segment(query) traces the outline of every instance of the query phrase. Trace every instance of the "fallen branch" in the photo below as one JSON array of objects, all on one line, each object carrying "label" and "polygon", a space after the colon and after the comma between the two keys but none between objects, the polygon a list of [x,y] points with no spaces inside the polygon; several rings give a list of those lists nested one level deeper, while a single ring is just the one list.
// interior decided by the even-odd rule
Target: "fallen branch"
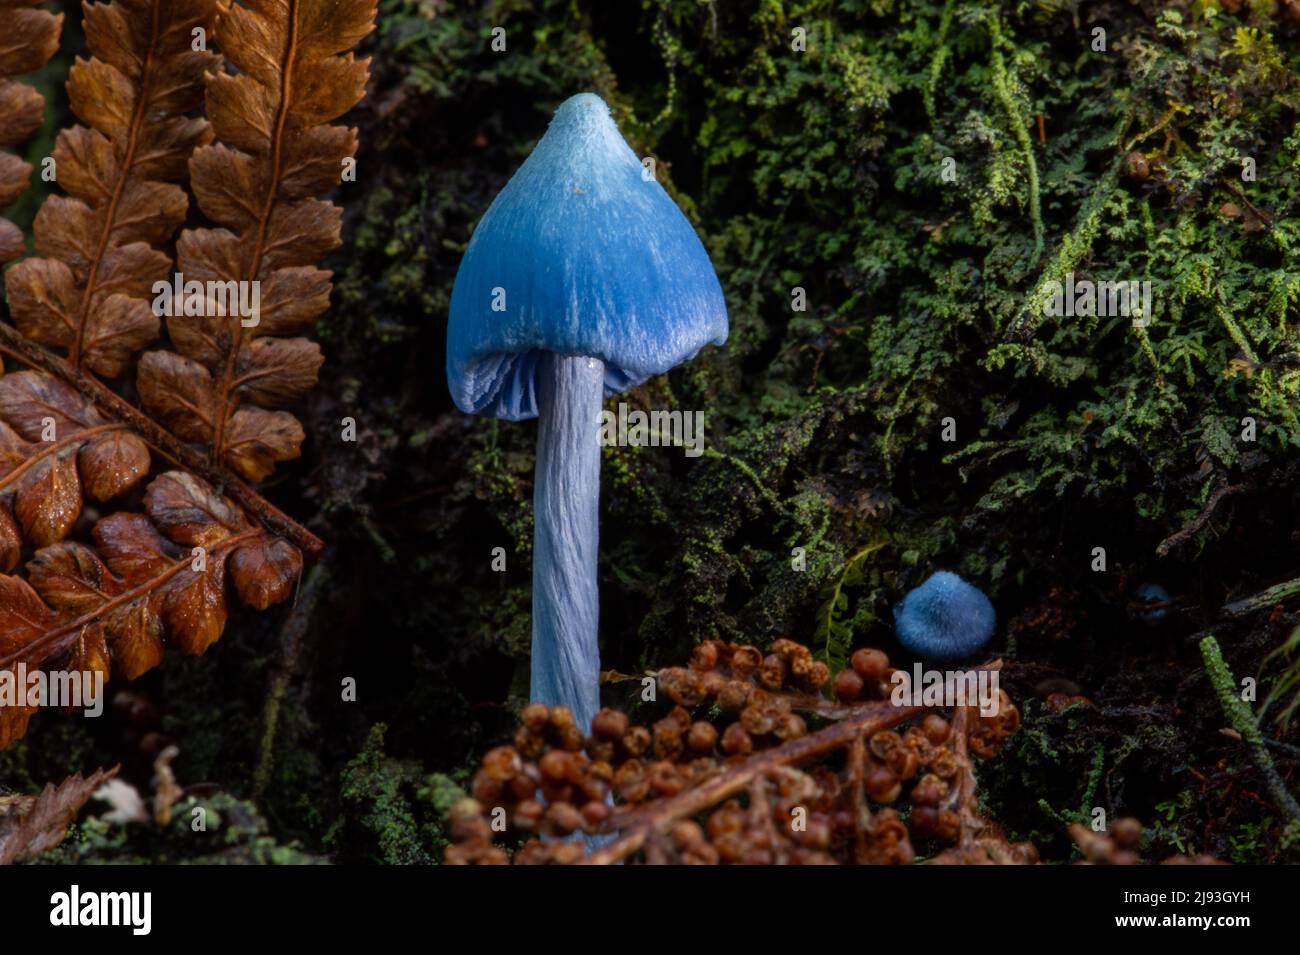
[{"label": "fallen branch", "polygon": [[1225,605],[1220,613],[1229,617],[1240,617],[1262,609],[1268,609],[1284,600],[1300,594],[1300,577],[1274,585],[1261,592]]}]

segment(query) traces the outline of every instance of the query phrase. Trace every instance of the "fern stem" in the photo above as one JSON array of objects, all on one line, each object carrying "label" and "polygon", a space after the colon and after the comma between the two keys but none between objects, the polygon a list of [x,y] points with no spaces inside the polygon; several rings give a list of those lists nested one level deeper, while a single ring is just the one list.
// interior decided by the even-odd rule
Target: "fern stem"
[{"label": "fern stem", "polygon": [[956,0],[947,0],[941,16],[935,51],[931,62],[926,85],[923,91],[923,98],[926,111],[933,127],[937,122],[935,103],[935,93],[949,54],[947,39],[956,8]]},{"label": "fern stem", "polygon": [[0,350],[10,354],[30,367],[43,371],[66,383],[88,400],[103,414],[132,431],[162,457],[199,476],[228,495],[264,527],[294,544],[306,557],[315,558],[325,550],[325,542],[270,503],[249,485],[224,466],[211,464],[206,455],[185,444],[94,377],[72,367],[68,362],[37,344],[26,339],[10,325],[0,320]]},{"label": "fern stem", "polygon": [[[113,597],[94,609],[44,632],[36,639],[0,657],[0,670],[6,670],[23,660],[39,666],[83,636],[85,628],[102,620],[114,611],[149,593],[156,591],[174,577],[192,566],[193,558],[187,553],[168,567],[142,583]],[[255,528],[220,540],[208,550],[208,557],[223,560],[225,553],[245,541],[257,538],[265,533],[261,528]]]},{"label": "fern stem", "polygon": [[1300,805],[1287,789],[1276,769],[1250,707],[1241,699],[1237,682],[1223,658],[1219,645],[1212,634],[1202,639],[1200,646],[1205,668],[1225,716],[1231,725],[1249,745],[1253,759],[1264,779],[1275,804],[1292,818],[1292,827],[1300,826]]},{"label": "fern stem", "polygon": [[1006,114],[1008,123],[1025,158],[1029,193],[1029,212],[1034,234],[1034,261],[1040,259],[1044,248],[1044,226],[1041,214],[1039,177],[1031,139],[1027,128],[1017,111],[1000,45],[1003,41],[1000,22],[995,14],[990,18],[991,58],[994,92]]}]

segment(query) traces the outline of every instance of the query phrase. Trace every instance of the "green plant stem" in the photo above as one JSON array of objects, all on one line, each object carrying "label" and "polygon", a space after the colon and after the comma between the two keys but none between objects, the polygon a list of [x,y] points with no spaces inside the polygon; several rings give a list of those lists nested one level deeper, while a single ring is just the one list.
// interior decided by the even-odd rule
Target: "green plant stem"
[{"label": "green plant stem", "polygon": [[991,65],[993,72],[993,89],[1007,117],[1007,121],[1024,155],[1029,191],[1029,209],[1034,235],[1034,262],[1040,260],[1044,247],[1044,226],[1041,214],[1039,177],[1031,139],[1027,128],[1019,115],[1011,90],[1009,77],[1000,47],[1003,38],[999,19],[995,15],[990,17],[991,55]]},{"label": "green plant stem", "polygon": [[1269,608],[1286,599],[1300,594],[1300,577],[1274,585],[1261,592],[1234,602],[1224,606],[1222,612],[1225,616],[1240,617],[1258,610]]},{"label": "green plant stem", "polygon": [[1291,817],[1291,827],[1300,827],[1300,805],[1287,789],[1276,769],[1250,707],[1241,698],[1238,683],[1224,660],[1216,639],[1211,635],[1202,639],[1200,646],[1205,668],[1228,722],[1243,738],[1250,748],[1253,760],[1264,778],[1271,796],[1277,806]]},{"label": "green plant stem", "polygon": [[956,0],[947,0],[941,17],[934,55],[930,65],[926,86],[922,93],[926,111],[933,127],[936,122],[935,93],[949,54],[947,39],[956,8]]}]

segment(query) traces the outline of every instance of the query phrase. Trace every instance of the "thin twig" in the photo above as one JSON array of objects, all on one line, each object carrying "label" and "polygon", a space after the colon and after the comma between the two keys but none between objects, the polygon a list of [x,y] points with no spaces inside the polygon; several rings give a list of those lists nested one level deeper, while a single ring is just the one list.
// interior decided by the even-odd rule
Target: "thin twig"
[{"label": "thin twig", "polygon": [[296,671],[301,648],[328,573],[324,562],[311,567],[297,593],[294,605],[281,630],[281,657],[272,679],[263,711],[263,728],[258,763],[254,777],[253,798],[260,803],[274,767],[274,751],[280,713],[289,683]]},{"label": "thin twig", "polygon": [[960,822],[959,848],[964,852],[972,848],[985,826],[978,816],[976,801],[976,781],[973,764],[968,749],[969,722],[974,709],[963,705],[954,712],[951,728],[951,735],[953,739],[953,751],[960,765],[959,782],[956,791],[956,809]]},{"label": "thin twig", "polygon": [[1238,199],[1245,204],[1260,223],[1267,229],[1272,229],[1273,216],[1267,212],[1258,208],[1246,195],[1231,182],[1225,179],[1221,184]]},{"label": "thin twig", "polygon": [[866,759],[865,734],[859,733],[854,740],[850,748],[848,765],[852,790],[855,841],[854,846],[854,860],[856,864],[865,865],[869,860],[869,848],[867,844],[867,835],[870,830],[873,818],[865,791]]},{"label": "thin twig", "polygon": [[749,810],[752,825],[766,834],[772,847],[774,865],[786,865],[788,858],[783,843],[776,829],[768,796],[769,779],[765,774],[752,779],[749,786]]},{"label": "thin twig", "polygon": [[1164,557],[1174,548],[1189,540],[1204,527],[1221,501],[1226,497],[1246,491],[1247,486],[1243,484],[1223,486],[1213,493],[1201,511],[1191,523],[1163,540],[1156,548],[1157,556]]}]

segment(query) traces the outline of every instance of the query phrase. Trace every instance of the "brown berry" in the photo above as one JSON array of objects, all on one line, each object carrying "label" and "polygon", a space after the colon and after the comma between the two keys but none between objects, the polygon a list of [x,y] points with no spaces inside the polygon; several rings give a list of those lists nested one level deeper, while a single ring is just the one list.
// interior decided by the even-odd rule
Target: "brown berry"
[{"label": "brown berry", "polygon": [[725,753],[732,756],[741,755],[747,755],[753,751],[753,739],[740,722],[729,724],[723,734],[722,741],[722,747]]},{"label": "brown berry", "polygon": [[1138,820],[1131,817],[1122,817],[1114,821],[1111,830],[1111,834],[1115,842],[1121,849],[1135,849],[1142,837],[1142,827]]},{"label": "brown berry", "polygon": [[521,718],[524,726],[534,733],[540,733],[549,722],[550,714],[548,707],[539,703],[533,703],[524,708]]},{"label": "brown berry", "polygon": [[699,754],[709,754],[713,752],[718,739],[718,731],[711,723],[700,721],[693,724],[688,732],[687,744],[692,751]]},{"label": "brown berry", "polygon": [[611,810],[608,804],[602,801],[593,800],[586,803],[581,811],[586,827],[590,830],[598,829],[609,817]]},{"label": "brown berry", "polygon": [[628,731],[629,721],[628,716],[620,711],[607,708],[603,708],[592,718],[592,735],[601,740],[612,742],[619,740]]},{"label": "brown berry", "polygon": [[865,790],[872,801],[879,803],[893,803],[901,793],[901,784],[897,776],[886,767],[878,767],[867,774],[865,781]]},{"label": "brown berry", "polygon": [[732,672],[738,677],[743,679],[753,674],[761,666],[763,658],[759,650],[752,646],[744,645],[736,648],[731,658],[730,665]]},{"label": "brown berry", "polygon": [[927,739],[936,746],[941,744],[949,738],[950,726],[945,719],[937,714],[932,713],[926,715],[920,725]]},{"label": "brown berry", "polygon": [[545,782],[559,783],[567,781],[570,771],[570,758],[568,752],[557,750],[551,750],[546,753],[538,763],[538,768]]},{"label": "brown berry", "polygon": [[642,726],[634,726],[622,737],[622,745],[627,754],[634,757],[639,757],[649,750],[652,740],[652,736],[649,730]]},{"label": "brown berry", "polygon": [[716,642],[709,640],[701,643],[695,647],[690,660],[690,667],[696,671],[705,671],[712,670],[718,663],[718,647]]},{"label": "brown berry", "polygon": [[814,661],[804,679],[809,688],[815,692],[820,690],[830,680],[830,669],[823,661]]},{"label": "brown berry", "polygon": [[717,701],[720,708],[726,713],[737,713],[747,704],[749,694],[752,688],[750,684],[737,680],[731,680],[724,685],[717,695]]},{"label": "brown berry", "polygon": [[786,679],[786,663],[781,657],[775,654],[769,654],[763,661],[759,671],[759,683],[768,690],[775,691],[780,690]]},{"label": "brown berry", "polygon": [[834,680],[833,691],[837,699],[843,702],[852,702],[858,699],[862,691],[864,684],[861,676],[851,669],[839,671]]},{"label": "brown berry", "polygon": [[870,648],[861,648],[853,653],[851,660],[852,669],[867,682],[875,682],[880,680],[889,669],[889,660],[887,655],[878,649]]},{"label": "brown berry", "polygon": [[494,781],[507,782],[522,770],[522,762],[514,748],[507,746],[501,746],[491,750],[484,756],[482,764],[483,771]]}]

